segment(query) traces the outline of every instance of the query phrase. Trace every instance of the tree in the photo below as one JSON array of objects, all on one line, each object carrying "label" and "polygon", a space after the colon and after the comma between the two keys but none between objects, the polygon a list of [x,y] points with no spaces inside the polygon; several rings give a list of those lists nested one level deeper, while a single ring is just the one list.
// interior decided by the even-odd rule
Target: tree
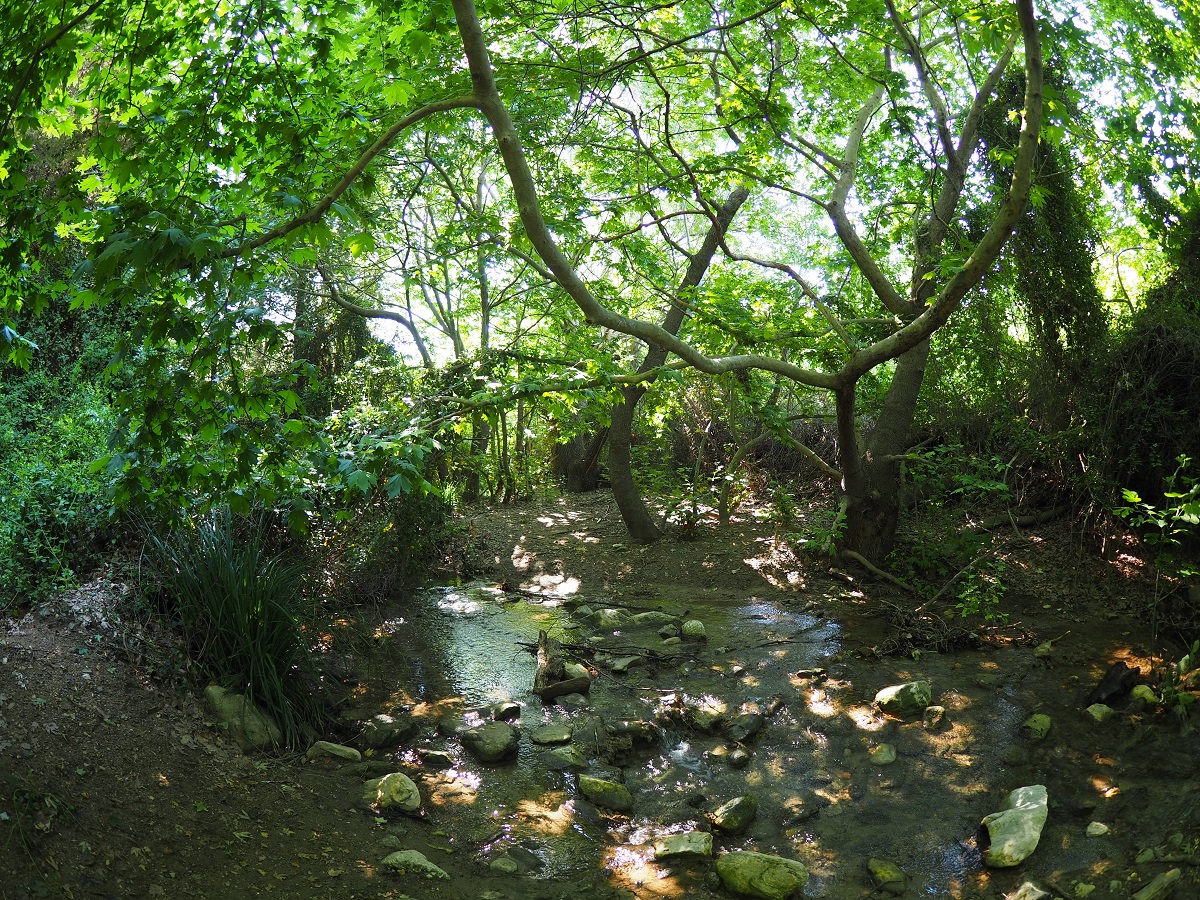
[{"label": "tree", "polygon": [[[833,393],[837,407],[846,549],[869,559],[878,559],[890,549],[898,514],[898,461],[904,451],[929,349],[928,340],[993,265],[1028,199],[1041,122],[1042,76],[1038,29],[1031,3],[1021,0],[1015,8],[1024,45],[1026,89],[1022,125],[1009,195],[976,245],[964,248],[954,228],[978,140],[979,121],[1010,60],[1017,37],[1015,30],[997,46],[994,32],[992,59],[960,107],[951,112],[952,97],[940,85],[950,83],[933,52],[949,44],[952,50],[984,50],[986,35],[968,49],[954,19],[946,23],[951,29],[931,40],[918,32],[939,14],[930,11],[915,19],[903,17],[889,1],[885,12],[913,75],[914,91],[907,91],[906,79],[892,67],[889,46],[874,44],[874,74],[850,64],[862,97],[839,153],[802,138],[797,155],[824,174],[827,183],[825,196],[801,195],[825,210],[843,247],[885,310],[899,321],[890,334],[861,347],[795,267],[775,265],[798,283],[847,344],[844,362],[835,372],[814,371],[764,354],[707,355],[668,329],[620,314],[602,303],[563,253],[543,217],[536,184],[515,125],[498,90],[484,32],[472,0],[455,0],[454,7],[470,68],[474,98],[491,125],[514,190],[527,237],[553,277],[581,309],[589,323],[640,338],[708,374],[758,367]],[[935,138],[927,148],[915,140],[917,151],[928,155],[928,202],[921,205],[911,245],[911,278],[907,295],[901,293],[861,237],[851,211],[851,193],[860,171],[860,157],[871,121],[885,107],[902,128],[912,128],[913,95],[924,97]],[[892,359],[898,362],[873,434],[864,444],[857,431],[855,388],[862,376]],[[807,24],[828,39],[817,22]]]}]

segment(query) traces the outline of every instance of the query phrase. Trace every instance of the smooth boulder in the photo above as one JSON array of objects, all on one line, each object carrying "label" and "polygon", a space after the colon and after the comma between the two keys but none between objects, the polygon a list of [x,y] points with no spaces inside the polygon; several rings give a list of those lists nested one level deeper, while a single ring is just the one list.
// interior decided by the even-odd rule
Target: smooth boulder
[{"label": "smooth boulder", "polygon": [[401,874],[414,875],[430,879],[449,880],[449,874],[426,858],[423,854],[415,850],[401,850],[393,853],[384,858],[382,864]]},{"label": "smooth boulder", "polygon": [[660,836],[653,841],[654,860],[661,860],[677,857],[711,857],[713,848],[713,837],[711,833],[694,831]]},{"label": "smooth boulder", "polygon": [[1032,785],[1013,790],[1007,799],[1005,809],[987,816],[981,821],[989,844],[984,854],[986,866],[995,868],[1016,866],[1026,859],[1036,848],[1047,817],[1048,807],[1047,789],[1042,785]]},{"label": "smooth boulder", "polygon": [[397,809],[403,812],[414,812],[421,806],[421,798],[417,785],[405,774],[396,772],[366,782],[364,786],[363,801],[365,806],[383,809]]},{"label": "smooth boulder", "polygon": [[581,794],[588,800],[597,806],[620,812],[630,811],[633,805],[633,798],[628,788],[623,784],[588,775],[580,775],[578,781],[578,787]]},{"label": "smooth boulder", "polygon": [[732,893],[764,900],[786,900],[798,894],[808,880],[808,870],[799,862],[779,857],[748,851],[734,851],[721,856],[716,860],[715,869],[724,887]]},{"label": "smooth boulder", "polygon": [[932,702],[931,685],[924,680],[885,687],[875,695],[875,702],[883,712],[900,717],[922,714]]},{"label": "smooth boulder", "polygon": [[516,755],[519,739],[517,730],[506,722],[493,722],[463,731],[459,737],[464,746],[479,760],[486,763],[502,761]]},{"label": "smooth boulder", "polygon": [[270,750],[283,744],[283,733],[276,721],[244,695],[212,683],[205,689],[205,697],[216,718],[226,726],[229,733],[243,750]]}]

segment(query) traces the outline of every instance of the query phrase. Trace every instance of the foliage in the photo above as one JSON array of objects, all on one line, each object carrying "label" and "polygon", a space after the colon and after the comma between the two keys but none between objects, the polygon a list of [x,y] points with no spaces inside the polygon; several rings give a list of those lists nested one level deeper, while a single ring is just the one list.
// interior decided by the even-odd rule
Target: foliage
[{"label": "foliage", "polygon": [[1164,493],[1164,505],[1159,506],[1143,500],[1134,490],[1123,489],[1123,496],[1128,505],[1115,508],[1114,512],[1141,532],[1144,543],[1157,548],[1153,564],[1160,571],[1179,576],[1197,574],[1190,564],[1177,559],[1175,551],[1182,546],[1186,538],[1200,532],[1200,479],[1187,472],[1192,460],[1186,454],[1176,458],[1177,468],[1167,478]]},{"label": "foliage", "polygon": [[195,659],[209,679],[244,693],[276,718],[290,747],[298,747],[323,725],[328,714],[315,688],[317,671],[309,631],[316,607],[304,594],[303,570],[285,551],[271,552],[269,522],[261,515],[249,519],[237,518],[226,510],[212,512],[189,529],[176,529],[168,538],[151,537],[173,614],[192,647]]},{"label": "foliage", "polygon": [[105,478],[88,470],[98,446],[105,444],[113,416],[99,393],[85,384],[57,398],[54,393],[65,382],[35,371],[0,387],[0,469],[6,473],[0,488],[0,609],[17,611],[60,588],[76,586],[79,574],[93,565],[98,555],[111,549],[118,535],[118,523],[112,519]]},{"label": "foliage", "polygon": [[1200,682],[1200,640],[1193,642],[1188,652],[1177,661],[1166,665],[1163,669],[1158,688],[1158,702],[1161,707],[1171,711],[1188,725],[1189,708],[1197,699],[1195,691]]}]

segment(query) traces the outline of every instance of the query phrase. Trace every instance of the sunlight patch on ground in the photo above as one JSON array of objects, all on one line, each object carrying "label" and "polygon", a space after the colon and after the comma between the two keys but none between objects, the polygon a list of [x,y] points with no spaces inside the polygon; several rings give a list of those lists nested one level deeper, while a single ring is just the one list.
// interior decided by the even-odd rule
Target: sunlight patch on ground
[{"label": "sunlight patch on ground", "polygon": [[846,711],[847,716],[851,719],[860,730],[873,732],[881,730],[887,723],[873,706],[850,706]]}]

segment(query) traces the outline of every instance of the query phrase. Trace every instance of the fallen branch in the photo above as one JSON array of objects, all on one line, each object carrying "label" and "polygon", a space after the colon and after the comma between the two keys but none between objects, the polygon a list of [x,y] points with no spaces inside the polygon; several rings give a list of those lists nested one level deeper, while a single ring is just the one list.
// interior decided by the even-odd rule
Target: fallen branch
[{"label": "fallen branch", "polygon": [[1069,512],[1069,506],[1063,505],[1039,512],[1020,516],[1013,516],[1010,510],[998,515],[985,518],[982,522],[970,529],[972,531],[988,531],[1004,525],[1012,525],[1019,528],[1031,527],[1047,523]]},{"label": "fallen branch", "polygon": [[855,551],[843,550],[841,556],[856,562],[865,568],[872,574],[889,582],[911,593],[916,594],[917,590],[902,580],[879,568]]}]

